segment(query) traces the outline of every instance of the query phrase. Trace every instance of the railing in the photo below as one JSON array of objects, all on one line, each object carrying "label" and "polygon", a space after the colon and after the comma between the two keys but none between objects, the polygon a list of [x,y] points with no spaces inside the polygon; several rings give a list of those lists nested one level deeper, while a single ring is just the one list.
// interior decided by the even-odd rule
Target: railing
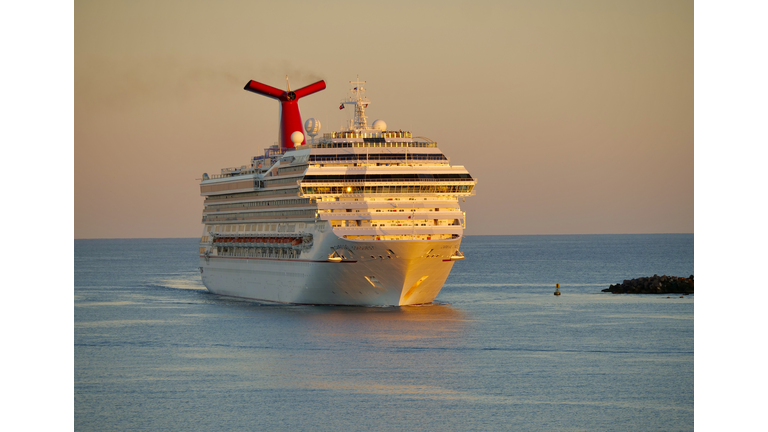
[{"label": "railing", "polygon": [[209,175],[207,179],[204,178],[204,180],[217,179],[222,178],[235,177],[245,175],[250,175],[255,173],[257,171],[254,169],[245,170],[245,171],[229,173],[221,174],[217,174]]},{"label": "railing", "polygon": [[385,179],[346,180],[332,180],[328,179],[324,180],[305,179],[301,180],[301,184],[308,183],[327,183],[332,185],[349,184],[376,183],[380,183],[384,182],[394,184],[403,184],[419,182],[447,183],[456,182],[475,182],[475,179],[470,178],[468,179],[456,178],[458,179],[407,179],[403,180]]},{"label": "railing", "polygon": [[441,225],[423,226],[425,227],[418,226],[404,225],[402,226],[396,226],[392,227],[388,226],[382,227],[354,227],[336,226],[332,226],[332,228],[342,230],[364,231],[387,230],[413,230],[414,228],[417,230],[431,230],[436,228],[440,229],[455,228],[464,228],[460,225]]},{"label": "railing", "polygon": [[361,164],[393,164],[395,163],[400,164],[409,163],[407,164],[416,163],[434,163],[449,164],[449,158],[419,159],[404,158],[390,159],[368,159],[363,156],[365,155],[358,155],[359,159],[339,159],[317,160],[312,160],[308,162],[310,165],[327,164],[350,164],[354,163]]},{"label": "railing", "polygon": [[[322,134],[324,139],[340,139],[344,138],[349,139],[372,138],[412,138],[412,132],[399,130],[385,131],[360,132],[352,130],[347,130],[343,131],[335,131]],[[424,137],[415,137],[419,139]]]},{"label": "railing", "polygon": [[309,145],[310,148],[356,148],[354,147],[382,148],[403,147],[418,148],[437,147],[437,142],[383,142],[385,143],[377,142],[342,142],[338,143],[324,143]]}]

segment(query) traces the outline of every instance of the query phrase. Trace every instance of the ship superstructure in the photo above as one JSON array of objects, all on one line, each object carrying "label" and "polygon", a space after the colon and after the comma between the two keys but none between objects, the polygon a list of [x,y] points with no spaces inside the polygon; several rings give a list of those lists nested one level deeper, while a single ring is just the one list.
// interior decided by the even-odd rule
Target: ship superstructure
[{"label": "ship superstructure", "polygon": [[337,132],[325,133],[315,142],[320,125],[314,118],[307,121],[305,131],[313,137],[311,143],[306,143],[297,104],[298,99],[325,88],[323,80],[295,91],[283,91],[251,80],[245,89],[279,100],[281,104],[280,142],[240,167],[222,169],[219,175],[204,175],[200,187],[205,200],[203,215],[204,230],[200,245],[200,267],[203,283],[212,293],[260,300],[303,304],[363,305],[405,305],[431,303],[439,293],[455,261],[463,259],[459,248],[467,220],[458,200],[474,194],[475,181],[463,166],[452,165],[433,140],[413,136],[410,131],[390,130],[382,119],[367,125],[366,108],[370,102],[365,95],[365,81],[352,81],[352,94],[341,102],[341,108],[351,107],[354,114],[348,126]]}]

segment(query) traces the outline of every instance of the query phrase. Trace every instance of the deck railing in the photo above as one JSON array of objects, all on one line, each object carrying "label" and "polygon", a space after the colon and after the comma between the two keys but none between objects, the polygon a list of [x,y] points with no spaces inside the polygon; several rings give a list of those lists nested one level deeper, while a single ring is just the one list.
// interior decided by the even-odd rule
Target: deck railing
[{"label": "deck railing", "polygon": [[456,182],[475,182],[475,179],[469,178],[467,179],[458,178],[454,179],[407,179],[403,180],[387,179],[376,179],[354,180],[346,180],[338,179],[340,180],[320,179],[302,179],[301,184],[310,183],[314,184],[319,183],[326,183],[330,185],[343,185],[352,184],[356,185],[366,183],[380,183],[384,182],[396,185],[406,185],[409,183],[424,182],[442,184]]},{"label": "deck railing", "polygon": [[385,143],[377,142],[339,142],[337,143],[331,143],[309,144],[309,148],[355,148],[359,147],[378,148],[394,148],[401,147],[418,148],[437,147],[437,142],[383,142]]}]

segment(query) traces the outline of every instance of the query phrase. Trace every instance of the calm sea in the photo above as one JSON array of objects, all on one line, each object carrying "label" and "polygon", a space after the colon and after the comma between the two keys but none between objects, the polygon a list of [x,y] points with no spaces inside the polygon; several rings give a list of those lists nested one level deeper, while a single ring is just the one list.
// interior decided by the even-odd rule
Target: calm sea
[{"label": "calm sea", "polygon": [[[139,430],[196,431],[227,430],[369,431],[386,430],[450,431],[481,430],[611,431],[694,430],[694,296],[612,295],[599,290],[628,278],[657,275],[689,276],[694,273],[694,236],[688,235],[468,236],[461,245],[467,259],[457,262],[435,305],[418,307],[378,308],[275,305],[222,298],[208,293],[199,280],[196,239],[75,240],[75,382],[75,431]],[[559,282],[563,296],[553,296],[555,284]]]}]

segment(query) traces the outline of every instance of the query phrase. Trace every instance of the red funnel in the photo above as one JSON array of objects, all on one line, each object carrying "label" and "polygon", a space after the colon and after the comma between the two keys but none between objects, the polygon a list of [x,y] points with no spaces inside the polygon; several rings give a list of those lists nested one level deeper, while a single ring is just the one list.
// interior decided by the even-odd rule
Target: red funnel
[{"label": "red funnel", "polygon": [[[300,98],[317,92],[326,89],[326,84],[322,80],[294,91],[285,91],[251,80],[243,89],[272,98],[280,101],[281,109],[280,127],[279,144],[281,148],[293,148],[294,144],[290,138],[292,133],[298,131],[303,133],[302,119],[299,111],[298,102]],[[307,143],[303,139],[302,144]]]}]

